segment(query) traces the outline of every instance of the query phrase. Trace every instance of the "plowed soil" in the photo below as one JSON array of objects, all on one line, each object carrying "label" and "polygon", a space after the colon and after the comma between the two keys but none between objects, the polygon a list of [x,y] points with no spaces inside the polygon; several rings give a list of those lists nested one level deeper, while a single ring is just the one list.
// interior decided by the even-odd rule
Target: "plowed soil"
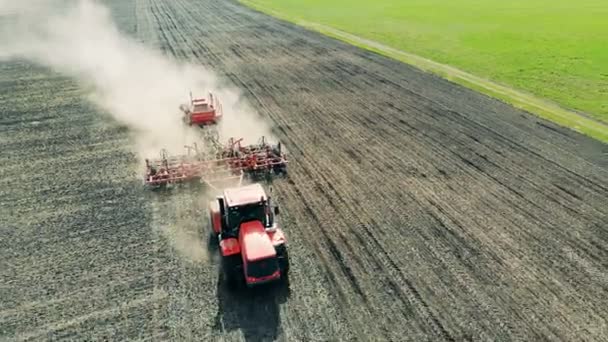
[{"label": "plowed soil", "polygon": [[0,64],[0,204],[0,340],[36,340],[59,339],[92,340],[336,340],[452,341],[473,340],[608,340],[608,147],[479,94],[391,60],[284,23],[227,0],[107,0],[122,31],[176,58],[206,65],[245,93],[262,118],[271,121],[291,154],[290,177],[273,183],[282,208],[282,222],[289,239],[292,266],[290,292],[274,288],[231,295],[218,280],[218,262],[207,246],[208,226],[200,191],[194,188],[166,194],[148,193],[142,187],[134,157],[129,151],[130,133],[87,104],[75,82],[29,63],[13,62]]}]

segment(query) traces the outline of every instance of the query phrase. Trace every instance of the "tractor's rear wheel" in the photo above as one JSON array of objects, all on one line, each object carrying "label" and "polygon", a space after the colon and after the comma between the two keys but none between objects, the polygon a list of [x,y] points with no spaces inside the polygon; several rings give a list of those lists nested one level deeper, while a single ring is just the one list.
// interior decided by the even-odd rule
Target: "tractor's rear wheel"
[{"label": "tractor's rear wheel", "polygon": [[289,264],[289,260],[288,253],[286,248],[285,248],[280,252],[279,259],[279,266],[281,273],[281,277],[284,281],[288,280]]},{"label": "tractor's rear wheel", "polygon": [[290,285],[289,274],[289,261],[288,257],[287,252],[288,251],[284,250],[283,257],[282,259],[278,259],[280,260],[279,265],[281,273],[280,281],[280,285],[282,289],[287,291],[288,294],[289,292]]},{"label": "tractor's rear wheel", "polygon": [[208,226],[209,232],[209,237],[211,240],[215,240],[215,243],[218,243],[218,233],[215,232],[212,213],[209,213],[209,228]]}]

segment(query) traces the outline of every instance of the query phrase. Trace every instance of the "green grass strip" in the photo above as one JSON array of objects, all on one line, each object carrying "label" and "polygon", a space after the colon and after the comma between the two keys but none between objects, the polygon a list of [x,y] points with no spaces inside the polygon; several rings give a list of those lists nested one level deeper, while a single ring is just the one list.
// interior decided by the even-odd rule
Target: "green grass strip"
[{"label": "green grass strip", "polygon": [[271,9],[264,7],[252,0],[238,0],[242,3],[261,12],[293,23],[297,25],[323,34],[350,44],[394,59],[414,66],[422,70],[436,74],[450,81],[480,92],[555,123],[591,137],[608,144],[608,125],[571,110],[566,109],[550,101],[535,96],[468,73],[448,65],[435,62],[429,59],[393,48],[389,46],[348,33],[328,26],[308,21],[292,16],[283,14]]}]

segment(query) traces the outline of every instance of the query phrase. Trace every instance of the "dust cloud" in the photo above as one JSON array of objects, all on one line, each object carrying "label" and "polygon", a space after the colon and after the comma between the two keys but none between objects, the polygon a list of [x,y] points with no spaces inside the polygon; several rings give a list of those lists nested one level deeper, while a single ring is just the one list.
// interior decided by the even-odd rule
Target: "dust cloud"
[{"label": "dust cloud", "polygon": [[221,139],[224,141],[233,136],[254,142],[262,135],[271,136],[270,127],[259,118],[251,108],[244,104],[238,91],[220,86],[218,79],[212,72],[196,65],[178,62],[120,32],[108,8],[93,0],[33,0],[18,2],[10,0],[0,0],[0,60],[23,59],[48,67],[57,72],[74,78],[88,91],[90,100],[120,123],[128,126],[135,138],[135,151],[140,159],[157,156],[160,149],[165,148],[171,153],[184,153],[184,145],[189,145],[198,139],[196,129],[187,127],[182,123],[179,105],[188,102],[190,90],[195,97],[205,96],[212,91],[222,102],[225,121],[220,127]]},{"label": "dust cloud", "polygon": [[[76,80],[94,104],[118,122],[128,127],[134,138],[133,149],[142,164],[145,158],[158,157],[160,149],[165,148],[171,153],[185,153],[184,145],[190,145],[194,142],[200,143],[197,129],[184,126],[179,106],[190,101],[190,92],[196,97],[207,96],[210,91],[223,103],[224,121],[219,127],[221,140],[225,141],[231,137],[242,137],[248,142],[255,142],[261,135],[270,136],[270,127],[243,101],[238,90],[221,86],[217,77],[210,71],[196,65],[180,62],[140,43],[121,32],[113,21],[108,8],[93,0],[30,0],[26,1],[0,0],[0,62],[11,60],[26,60],[46,67]],[[178,220],[158,228],[184,257],[197,262],[207,260],[201,249],[202,240],[197,237],[197,230]],[[176,213],[163,213],[170,217]]]}]

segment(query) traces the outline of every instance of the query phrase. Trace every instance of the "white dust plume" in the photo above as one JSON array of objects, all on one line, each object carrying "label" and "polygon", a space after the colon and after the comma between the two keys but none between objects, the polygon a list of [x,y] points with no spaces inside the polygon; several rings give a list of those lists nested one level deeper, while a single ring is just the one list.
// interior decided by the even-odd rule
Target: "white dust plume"
[{"label": "white dust plume", "polygon": [[220,88],[217,77],[204,68],[190,64],[179,63],[157,51],[147,47],[121,32],[113,21],[109,9],[94,0],[32,0],[24,1],[0,0],[0,60],[23,59],[37,63],[74,78],[86,89],[91,89],[90,98],[93,102],[121,123],[127,125],[135,135],[139,157],[157,155],[160,148],[166,148],[171,152],[182,152],[184,144],[191,144],[197,135],[195,129],[184,127],[178,106],[189,101],[189,91],[196,97],[205,96],[211,91],[222,101],[226,123],[221,126],[222,140],[234,136],[242,136],[247,140],[255,140],[262,135],[270,136],[270,129],[252,110],[241,103],[239,94],[232,89]]}]

